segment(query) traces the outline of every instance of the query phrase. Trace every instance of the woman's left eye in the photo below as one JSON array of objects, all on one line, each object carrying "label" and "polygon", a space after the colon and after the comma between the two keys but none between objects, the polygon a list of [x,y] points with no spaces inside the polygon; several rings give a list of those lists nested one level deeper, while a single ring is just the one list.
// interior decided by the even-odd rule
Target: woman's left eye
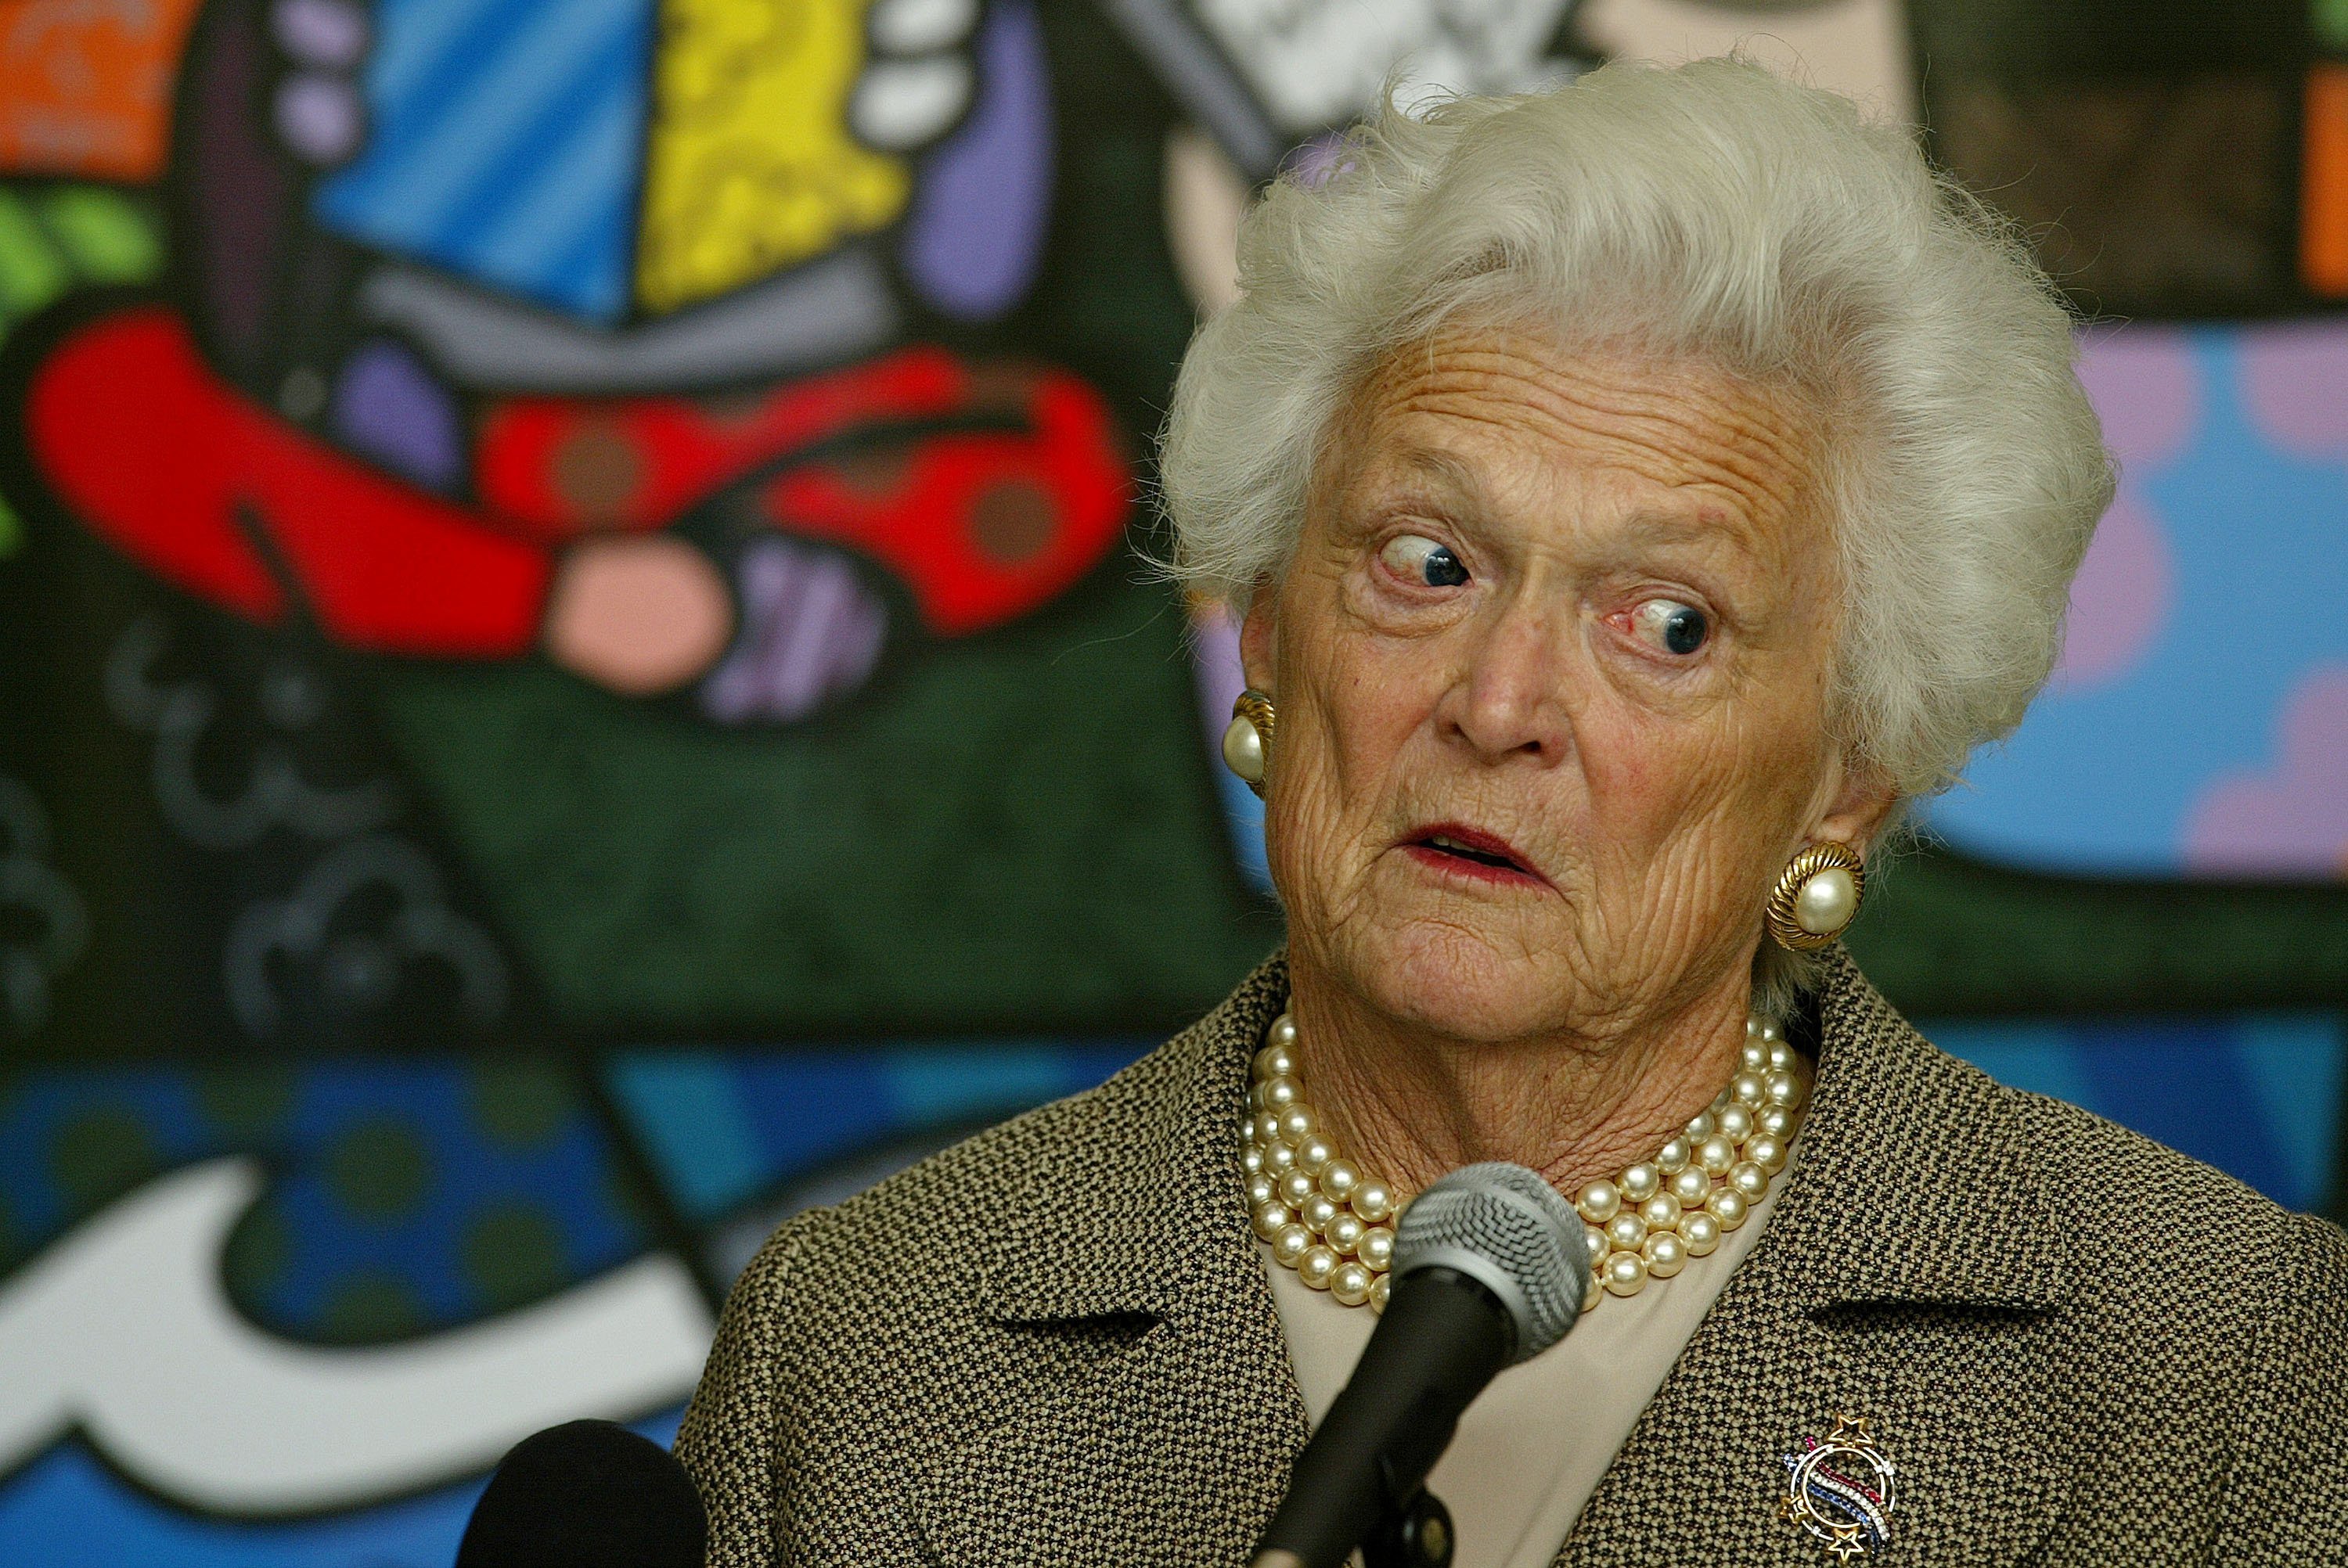
[{"label": "woman's left eye", "polygon": [[1653,646],[1675,655],[1690,655],[1699,651],[1709,638],[1711,627],[1704,611],[1684,603],[1664,598],[1646,600],[1633,611],[1633,624],[1639,635]]},{"label": "woman's left eye", "polygon": [[1421,536],[1403,535],[1389,542],[1381,552],[1383,561],[1398,574],[1433,588],[1461,586],[1468,580],[1467,569],[1449,548]]}]

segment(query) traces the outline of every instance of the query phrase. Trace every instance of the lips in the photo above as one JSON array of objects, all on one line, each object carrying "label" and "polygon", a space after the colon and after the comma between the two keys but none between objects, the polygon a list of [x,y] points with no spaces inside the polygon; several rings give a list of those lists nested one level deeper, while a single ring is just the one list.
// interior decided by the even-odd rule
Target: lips
[{"label": "lips", "polygon": [[1414,831],[1401,845],[1420,864],[1481,880],[1540,882],[1547,881],[1511,844],[1496,835],[1461,824],[1442,823]]}]

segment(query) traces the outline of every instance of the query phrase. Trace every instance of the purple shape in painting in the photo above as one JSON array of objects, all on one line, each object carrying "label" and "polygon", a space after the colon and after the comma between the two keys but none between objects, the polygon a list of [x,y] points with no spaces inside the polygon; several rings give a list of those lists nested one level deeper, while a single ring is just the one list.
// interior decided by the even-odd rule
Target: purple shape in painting
[{"label": "purple shape in painting", "polygon": [[2298,684],[2283,708],[2274,766],[2263,774],[2237,774],[2219,778],[2202,794],[2187,824],[2186,860],[2195,871],[2225,875],[2348,877],[2348,665],[2332,664],[2317,668]]},{"label": "purple shape in painting", "polygon": [[345,70],[356,67],[368,45],[367,16],[352,0],[278,0],[272,12],[273,33],[290,57],[307,66]]},{"label": "purple shape in painting", "polygon": [[1335,174],[1352,167],[1352,159],[1347,156],[1348,139],[1344,132],[1330,131],[1307,140],[1292,150],[1283,161],[1283,170],[1307,189],[1318,189]]},{"label": "purple shape in painting", "polygon": [[978,97],[963,127],[928,157],[903,240],[905,272],[931,304],[957,319],[983,320],[998,316],[1020,302],[1033,280],[1048,225],[1052,174],[1052,121],[1042,33],[1030,0],[1006,0],[994,8],[973,43],[980,79]]},{"label": "purple shape in painting", "polygon": [[2241,387],[2246,406],[2260,432],[2283,451],[2317,459],[2348,454],[2348,335],[2336,322],[2324,322],[2259,328],[2247,333],[2241,353]]},{"label": "purple shape in painting", "polygon": [[279,88],[275,102],[275,121],[287,148],[311,165],[328,166],[346,161],[358,149],[363,132],[364,114],[355,85],[347,78],[322,73],[306,72],[291,77]]},{"label": "purple shape in painting", "polygon": [[235,364],[248,363],[267,342],[272,284],[279,265],[284,207],[293,192],[292,171],[256,123],[252,106],[263,98],[273,67],[258,32],[250,26],[221,25],[177,90],[184,124],[188,178],[179,194],[193,215],[194,272],[202,324]]},{"label": "purple shape in painting", "polygon": [[464,451],[458,411],[450,395],[407,350],[393,342],[378,341],[364,345],[345,363],[335,388],[332,414],[334,434],[347,447],[412,480],[436,488],[449,489],[463,477]]},{"label": "purple shape in painting", "polygon": [[2174,599],[2173,555],[2162,524],[2134,485],[2124,489],[2102,520],[2072,588],[2058,677],[2071,689],[2110,682],[2129,674],[2157,642]]},{"label": "purple shape in painting", "polygon": [[831,696],[861,685],[876,665],[885,638],[886,610],[877,597],[861,584],[845,559],[831,552],[772,539],[755,542],[744,552],[737,577],[744,630],[734,651],[704,684],[700,695],[705,712],[720,723],[737,724],[763,719],[788,723],[805,717]]},{"label": "purple shape in painting", "polygon": [[2078,374],[2103,424],[2106,438],[2126,470],[2132,466],[2163,463],[2180,456],[2200,421],[2202,400],[2201,372],[2187,335],[2179,329],[2131,329],[2083,333]]},{"label": "purple shape in painting", "polygon": [[1240,621],[1224,604],[1215,600],[1197,607],[1191,614],[1190,631],[1203,724],[1210,752],[1220,767],[1220,739],[1233,716],[1235,702],[1246,688],[1240,642]]}]

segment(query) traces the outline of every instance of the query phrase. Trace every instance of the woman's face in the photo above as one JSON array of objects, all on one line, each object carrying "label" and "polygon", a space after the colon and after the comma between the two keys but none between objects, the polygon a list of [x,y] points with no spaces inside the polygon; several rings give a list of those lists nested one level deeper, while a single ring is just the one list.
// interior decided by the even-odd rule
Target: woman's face
[{"label": "woman's face", "polygon": [[1831,538],[1811,477],[1819,432],[1794,403],[1694,362],[1561,353],[1537,336],[1465,328],[1389,356],[1366,380],[1332,430],[1290,569],[1256,598],[1242,637],[1250,682],[1275,697],[1279,720],[1268,789],[1267,840],[1296,956],[1381,1011],[1461,1039],[1499,1040],[1563,1029],[1603,1038],[1745,980],[1768,891],[1789,856],[1812,837],[1864,843],[1889,798],[1849,784],[1824,726],[1839,589]]}]

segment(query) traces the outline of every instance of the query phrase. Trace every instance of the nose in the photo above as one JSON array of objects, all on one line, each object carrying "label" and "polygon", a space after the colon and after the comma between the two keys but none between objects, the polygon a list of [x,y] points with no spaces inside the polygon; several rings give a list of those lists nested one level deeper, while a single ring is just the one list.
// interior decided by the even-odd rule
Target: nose
[{"label": "nose", "polygon": [[1572,639],[1554,612],[1521,600],[1505,606],[1476,631],[1466,653],[1464,667],[1437,708],[1437,720],[1447,738],[1470,748],[1480,760],[1496,763],[1517,756],[1552,767],[1571,752]]}]

